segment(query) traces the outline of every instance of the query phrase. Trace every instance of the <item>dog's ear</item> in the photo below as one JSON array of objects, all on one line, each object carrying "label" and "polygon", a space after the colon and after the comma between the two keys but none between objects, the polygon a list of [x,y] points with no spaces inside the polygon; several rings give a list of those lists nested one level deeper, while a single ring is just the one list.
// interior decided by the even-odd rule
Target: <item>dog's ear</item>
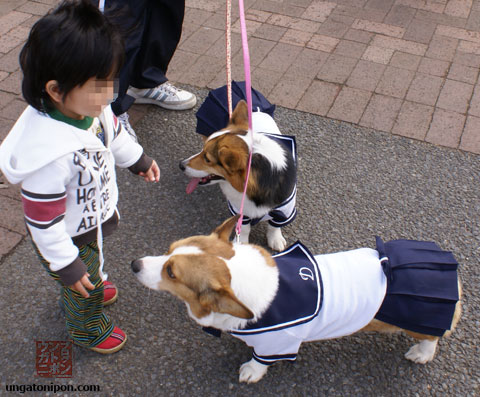
[{"label": "dog's ear", "polygon": [[240,100],[236,106],[229,121],[229,124],[233,124],[238,127],[243,129],[248,130],[248,109],[247,104],[244,100]]},{"label": "dog's ear", "polygon": [[217,313],[229,314],[235,317],[246,319],[252,319],[254,316],[252,312],[242,303],[237,299],[230,287],[223,287],[216,290],[211,289],[201,293],[199,296],[199,302],[206,310],[210,310]]},{"label": "dog's ear", "polygon": [[232,217],[231,217],[225,221],[219,226],[215,229],[213,233],[217,234],[220,239],[224,241],[229,242],[230,235],[231,235],[234,228],[240,216],[241,215],[236,215]]},{"label": "dog's ear", "polygon": [[227,147],[221,147],[218,152],[218,158],[223,167],[229,174],[233,174],[238,171],[246,168],[246,163],[247,159],[244,158],[244,155],[240,152],[234,151]]}]

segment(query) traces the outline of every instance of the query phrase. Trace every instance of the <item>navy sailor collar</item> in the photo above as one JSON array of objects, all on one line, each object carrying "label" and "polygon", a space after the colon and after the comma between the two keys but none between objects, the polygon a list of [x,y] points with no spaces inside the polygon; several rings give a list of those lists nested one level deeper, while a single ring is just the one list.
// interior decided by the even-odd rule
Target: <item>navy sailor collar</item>
[{"label": "navy sailor collar", "polygon": [[295,165],[297,165],[297,156],[296,141],[295,136],[286,135],[269,133],[265,132],[261,132],[261,135],[262,134],[269,137],[278,143],[285,148],[292,154]]},{"label": "navy sailor collar", "polygon": [[249,324],[244,328],[229,331],[230,333],[239,335],[248,334],[254,334],[283,329],[308,322],[318,315],[323,301],[323,289],[320,271],[314,257],[304,245],[298,241],[289,248],[282,252],[273,256],[277,264],[279,272],[279,287],[276,295],[271,305],[257,322]]}]

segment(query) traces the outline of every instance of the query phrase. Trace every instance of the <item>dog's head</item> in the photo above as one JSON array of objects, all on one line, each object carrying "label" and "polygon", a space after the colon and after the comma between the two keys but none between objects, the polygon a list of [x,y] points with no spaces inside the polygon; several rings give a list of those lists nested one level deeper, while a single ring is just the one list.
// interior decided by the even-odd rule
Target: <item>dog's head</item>
[{"label": "dog's head", "polygon": [[231,288],[231,275],[225,261],[232,258],[235,254],[229,238],[238,219],[238,215],[229,219],[217,228],[208,236],[194,236],[173,243],[165,256],[145,257],[131,262],[132,269],[139,281],[149,288],[168,291],[182,300],[187,304],[190,313],[197,320],[214,313],[221,313],[244,319],[253,319],[253,313],[242,303],[238,300]]},{"label": "dog's head", "polygon": [[248,113],[246,101],[242,100],[237,104],[226,128],[214,133],[205,139],[202,151],[180,162],[180,168],[191,180],[187,187],[187,193],[191,193],[199,185],[207,185],[227,180],[237,191],[242,192],[246,175],[249,153],[249,148],[246,140],[246,136],[248,132]]}]

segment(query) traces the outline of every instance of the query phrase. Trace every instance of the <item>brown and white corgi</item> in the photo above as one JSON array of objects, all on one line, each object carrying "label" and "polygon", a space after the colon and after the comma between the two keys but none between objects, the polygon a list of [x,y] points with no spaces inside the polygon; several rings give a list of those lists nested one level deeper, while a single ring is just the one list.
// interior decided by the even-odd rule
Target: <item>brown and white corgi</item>
[{"label": "brown and white corgi", "polygon": [[149,288],[168,291],[185,302],[190,317],[202,326],[228,332],[254,348],[253,358],[241,366],[239,381],[244,382],[258,382],[266,373],[269,365],[279,360],[294,360],[302,342],[336,338],[361,331],[397,332],[402,331],[419,340],[404,356],[415,363],[425,363],[432,360],[440,337],[450,333],[460,319],[460,286],[457,274],[457,262],[451,253],[440,249],[435,243],[406,240],[395,240],[384,243],[378,238],[376,249],[364,248],[330,254],[313,256],[301,243],[297,243],[284,252],[273,256],[260,246],[230,242],[229,238],[238,218],[232,217],[207,236],[193,236],[173,243],[165,256],[145,257],[132,262],[132,269],[139,281]]},{"label": "brown and white corgi", "polygon": [[279,252],[287,246],[280,228],[292,222],[296,215],[296,158],[295,141],[293,137],[282,135],[272,117],[263,112],[253,112],[252,117],[253,131],[248,132],[248,117],[246,101],[242,100],[236,106],[227,126],[206,138],[202,151],[180,162],[180,168],[191,180],[187,187],[187,193],[191,193],[199,185],[210,185],[217,182],[228,201],[229,208],[232,214],[238,213],[241,205],[247,171],[250,147],[253,139],[253,149],[251,168],[244,206],[244,220],[239,241],[248,242],[250,227],[260,221],[268,221],[267,239],[269,247]]}]

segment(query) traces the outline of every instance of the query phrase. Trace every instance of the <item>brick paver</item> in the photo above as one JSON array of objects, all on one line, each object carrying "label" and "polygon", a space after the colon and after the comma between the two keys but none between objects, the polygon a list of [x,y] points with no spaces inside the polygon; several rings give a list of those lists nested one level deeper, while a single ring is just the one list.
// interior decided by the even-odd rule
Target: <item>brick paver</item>
[{"label": "brick paver", "polygon": [[360,60],[356,65],[354,69],[347,80],[346,84],[351,87],[373,92],[375,89],[385,69],[385,65],[363,60]]},{"label": "brick paver", "polygon": [[321,80],[330,82],[343,84],[348,78],[357,64],[357,59],[343,56],[344,55],[331,54],[327,60],[324,64],[317,76],[317,78]]},{"label": "brick paver", "polygon": [[429,127],[434,109],[433,107],[408,101],[405,101],[399,113],[395,124],[392,130],[393,133],[403,136],[420,140],[424,140]]},{"label": "brick paver", "polygon": [[406,99],[411,101],[433,106],[434,106],[437,100],[442,86],[444,82],[443,78],[422,73],[417,73],[414,78],[411,84],[407,94]]},{"label": "brick paver", "polygon": [[370,92],[348,87],[343,87],[327,116],[333,118],[353,123],[358,123],[367,105],[372,93]]},{"label": "brick paver", "polygon": [[473,89],[473,85],[467,84],[465,83],[447,79],[441,91],[439,98],[437,102],[437,106],[442,109],[449,110],[465,114],[468,108],[472,95]]},{"label": "brick paver", "polygon": [[441,109],[436,109],[428,132],[425,139],[427,142],[436,143],[443,142],[453,147],[459,145],[466,118],[465,115],[458,113]]},{"label": "brick paver", "polygon": [[391,131],[402,104],[402,100],[392,97],[374,94],[371,99],[367,107],[359,124],[363,126],[383,131],[389,132]]},{"label": "brick paver", "polygon": [[397,67],[410,70],[417,70],[418,67],[422,58],[420,56],[396,51],[392,57],[390,63],[391,66]]},{"label": "brick paver", "polygon": [[480,118],[471,116],[468,116],[465,128],[463,133],[461,137],[460,148],[464,150],[469,151],[480,154]]},{"label": "brick paver", "polygon": [[398,98],[404,98],[407,91],[414,76],[414,72],[410,70],[402,69],[392,66],[388,66],[385,71],[375,91],[377,93]]},{"label": "brick paver", "polygon": [[468,113],[475,116],[480,117],[480,85],[477,85],[475,88],[474,94],[470,103],[470,106],[468,110]]},{"label": "brick paver", "polygon": [[[246,2],[246,15],[251,57],[253,86],[278,105],[345,121],[431,143],[480,154],[480,0],[252,0]],[[199,87],[216,88],[225,84],[224,33],[225,2],[221,0],[187,0],[182,39],[169,67],[168,77],[175,82]],[[60,0],[19,0],[0,3],[0,141],[4,138],[25,105],[21,95],[21,75],[18,63],[18,55],[33,23]],[[234,79],[243,80],[243,59],[240,40],[238,10],[235,3],[232,14],[233,30],[232,67]],[[11,212],[12,223],[0,225],[0,256],[8,252],[25,232],[13,220],[16,214]],[[14,201],[18,193],[11,187],[5,188],[5,182],[0,174],[0,196]],[[145,107],[135,106],[132,110],[131,120],[139,120],[146,112]],[[21,210],[20,205],[12,205],[19,218]]]}]

